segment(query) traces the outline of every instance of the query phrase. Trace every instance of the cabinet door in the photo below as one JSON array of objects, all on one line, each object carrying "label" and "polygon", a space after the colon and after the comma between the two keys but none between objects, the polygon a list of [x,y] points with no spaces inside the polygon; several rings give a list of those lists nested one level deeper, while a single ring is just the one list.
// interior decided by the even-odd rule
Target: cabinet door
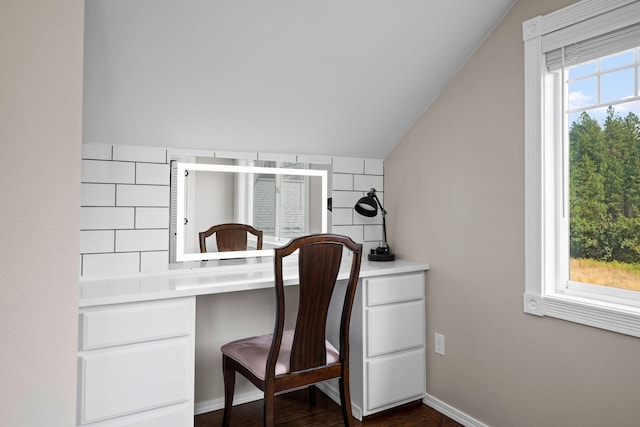
[{"label": "cabinet door", "polygon": [[375,307],[367,309],[367,356],[372,357],[398,351],[424,346],[424,304],[423,300]]},{"label": "cabinet door", "polygon": [[425,351],[421,349],[405,353],[395,354],[391,356],[374,359],[367,362],[367,376],[368,380],[367,389],[367,411],[371,411],[385,406],[423,397],[425,392]]},{"label": "cabinet door", "polygon": [[114,350],[95,351],[79,357],[80,419],[82,423],[86,423],[160,407],[172,404],[189,401],[193,393],[192,387],[193,365],[191,343],[187,338],[121,348]]}]

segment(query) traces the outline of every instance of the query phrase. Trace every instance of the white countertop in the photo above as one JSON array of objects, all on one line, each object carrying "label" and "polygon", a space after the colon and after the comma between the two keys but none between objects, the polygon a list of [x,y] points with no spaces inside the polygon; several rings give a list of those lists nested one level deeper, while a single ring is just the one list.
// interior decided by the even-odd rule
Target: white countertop
[{"label": "white countertop", "polygon": [[[265,258],[257,262],[230,260],[222,262],[207,263],[205,267],[198,264],[184,265],[180,268],[162,273],[146,274],[124,277],[98,278],[80,278],[80,295],[79,306],[83,307],[141,301],[192,296],[270,288],[274,286],[274,270],[272,258]],[[361,265],[360,278],[424,271],[430,269],[428,264],[399,260],[388,262],[372,262],[364,258]],[[297,263],[285,262],[283,266],[285,285],[297,285]],[[347,267],[339,272],[338,279],[348,278],[348,262]]]}]

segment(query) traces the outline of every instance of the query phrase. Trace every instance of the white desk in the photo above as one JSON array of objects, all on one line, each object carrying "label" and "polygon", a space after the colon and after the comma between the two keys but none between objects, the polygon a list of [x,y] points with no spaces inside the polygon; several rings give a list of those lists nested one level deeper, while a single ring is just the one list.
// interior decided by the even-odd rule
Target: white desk
[{"label": "white desk", "polygon": [[[269,288],[273,287],[273,264],[268,258],[264,263],[246,264],[231,261],[232,265],[176,270],[161,274],[114,278],[86,279],[80,281],[78,377],[78,426],[192,426],[194,413],[195,302],[196,296]],[[357,418],[423,397],[425,391],[424,294],[424,274],[429,265],[399,260],[392,262],[371,262],[363,260],[351,325],[351,383],[354,414]],[[284,272],[285,285],[297,285],[297,269],[285,263]],[[338,399],[335,384],[325,383],[321,388],[333,398]],[[339,274],[339,280],[344,281],[349,273],[345,270]]]}]

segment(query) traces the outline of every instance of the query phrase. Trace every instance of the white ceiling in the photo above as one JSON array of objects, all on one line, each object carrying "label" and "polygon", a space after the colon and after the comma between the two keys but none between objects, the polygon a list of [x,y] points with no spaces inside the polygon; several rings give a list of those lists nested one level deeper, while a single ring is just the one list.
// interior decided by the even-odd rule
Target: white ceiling
[{"label": "white ceiling", "polygon": [[516,0],[183,0],[87,0],[85,27],[85,84],[83,141],[207,149],[316,154],[385,158],[509,9]]}]

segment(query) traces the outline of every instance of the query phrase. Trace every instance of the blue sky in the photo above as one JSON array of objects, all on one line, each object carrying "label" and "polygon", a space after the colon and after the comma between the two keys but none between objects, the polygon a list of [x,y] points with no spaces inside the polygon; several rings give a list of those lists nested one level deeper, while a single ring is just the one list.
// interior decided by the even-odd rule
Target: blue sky
[{"label": "blue sky", "polygon": [[[608,106],[613,103],[616,113],[623,117],[632,112],[640,116],[640,94],[636,88],[640,86],[638,82],[638,63],[635,56],[639,54],[638,48],[607,57],[600,60],[600,74],[597,74],[597,61],[593,61],[573,67],[569,69],[569,97],[568,101],[569,109],[587,109],[588,113],[602,123],[605,117]],[[580,111],[569,113],[570,123],[580,115]],[[627,99],[628,102],[618,103]],[[598,95],[598,86],[600,90]]]}]

